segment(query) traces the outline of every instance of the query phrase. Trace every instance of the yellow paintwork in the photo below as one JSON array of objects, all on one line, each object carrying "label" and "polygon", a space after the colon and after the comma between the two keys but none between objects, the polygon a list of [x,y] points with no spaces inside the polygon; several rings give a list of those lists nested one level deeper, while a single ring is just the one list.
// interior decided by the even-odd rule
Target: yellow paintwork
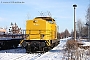
[{"label": "yellow paintwork", "polygon": [[[56,40],[57,38],[57,27],[55,21],[50,17],[46,17],[46,19],[38,18],[34,18],[33,20],[27,20],[26,23],[26,34],[30,34],[29,35],[26,39],[27,40],[46,40],[47,41],[47,45],[50,45],[50,40]],[[50,21],[46,20],[48,21],[45,20],[48,19],[52,20]]]}]

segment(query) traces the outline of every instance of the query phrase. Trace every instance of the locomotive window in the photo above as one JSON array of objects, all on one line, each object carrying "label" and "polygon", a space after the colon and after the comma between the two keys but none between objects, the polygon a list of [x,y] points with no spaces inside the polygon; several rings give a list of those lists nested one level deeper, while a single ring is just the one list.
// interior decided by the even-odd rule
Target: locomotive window
[{"label": "locomotive window", "polygon": [[51,20],[47,21],[52,24],[55,23]]}]

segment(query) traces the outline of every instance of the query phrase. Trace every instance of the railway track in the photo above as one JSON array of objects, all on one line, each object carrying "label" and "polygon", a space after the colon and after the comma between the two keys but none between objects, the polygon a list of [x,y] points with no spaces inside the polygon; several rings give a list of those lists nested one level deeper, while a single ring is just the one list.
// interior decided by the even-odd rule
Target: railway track
[{"label": "railway track", "polygon": [[14,48],[16,49],[12,49],[0,50],[0,53],[26,53],[26,50],[23,48]]},{"label": "railway track", "polygon": [[11,60],[34,60],[41,56],[43,54],[37,53],[33,54],[28,54],[22,55],[14,59]]},{"label": "railway track", "polygon": [[40,53],[36,53],[30,54],[26,53],[26,50],[22,48],[16,48],[18,49],[14,49],[4,50],[0,50],[0,60],[34,60],[41,56],[42,55],[44,55]]}]

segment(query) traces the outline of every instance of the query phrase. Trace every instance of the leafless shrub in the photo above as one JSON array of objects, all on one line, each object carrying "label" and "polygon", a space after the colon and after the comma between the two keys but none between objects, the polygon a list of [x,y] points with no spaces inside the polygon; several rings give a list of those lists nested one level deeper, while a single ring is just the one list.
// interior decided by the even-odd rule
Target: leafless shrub
[{"label": "leafless shrub", "polygon": [[68,40],[66,43],[66,49],[69,49],[67,50],[72,49],[73,50],[78,48],[77,41],[75,40]]}]

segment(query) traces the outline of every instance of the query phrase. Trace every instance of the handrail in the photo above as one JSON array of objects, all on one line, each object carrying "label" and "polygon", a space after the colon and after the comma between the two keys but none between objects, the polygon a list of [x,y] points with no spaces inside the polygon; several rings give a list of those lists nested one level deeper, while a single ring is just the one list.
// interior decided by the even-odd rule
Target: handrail
[{"label": "handrail", "polygon": [[0,34],[0,38],[25,38],[29,35],[26,34]]},{"label": "handrail", "polygon": [[[51,30],[33,30],[26,29],[28,30],[23,30],[23,34],[26,34],[27,31],[29,36],[28,38],[30,39],[30,35],[39,35],[41,36],[37,38],[43,39],[42,38],[42,36],[45,35],[50,35],[50,36],[46,36],[49,37],[51,36],[51,39],[54,35],[53,32],[55,31]],[[31,33],[35,31],[36,31],[37,32],[38,31],[38,33],[34,34],[36,33]],[[49,33],[44,33],[47,32]],[[33,37],[32,39],[34,39]],[[36,37],[35,36],[35,38],[36,38]]]}]

